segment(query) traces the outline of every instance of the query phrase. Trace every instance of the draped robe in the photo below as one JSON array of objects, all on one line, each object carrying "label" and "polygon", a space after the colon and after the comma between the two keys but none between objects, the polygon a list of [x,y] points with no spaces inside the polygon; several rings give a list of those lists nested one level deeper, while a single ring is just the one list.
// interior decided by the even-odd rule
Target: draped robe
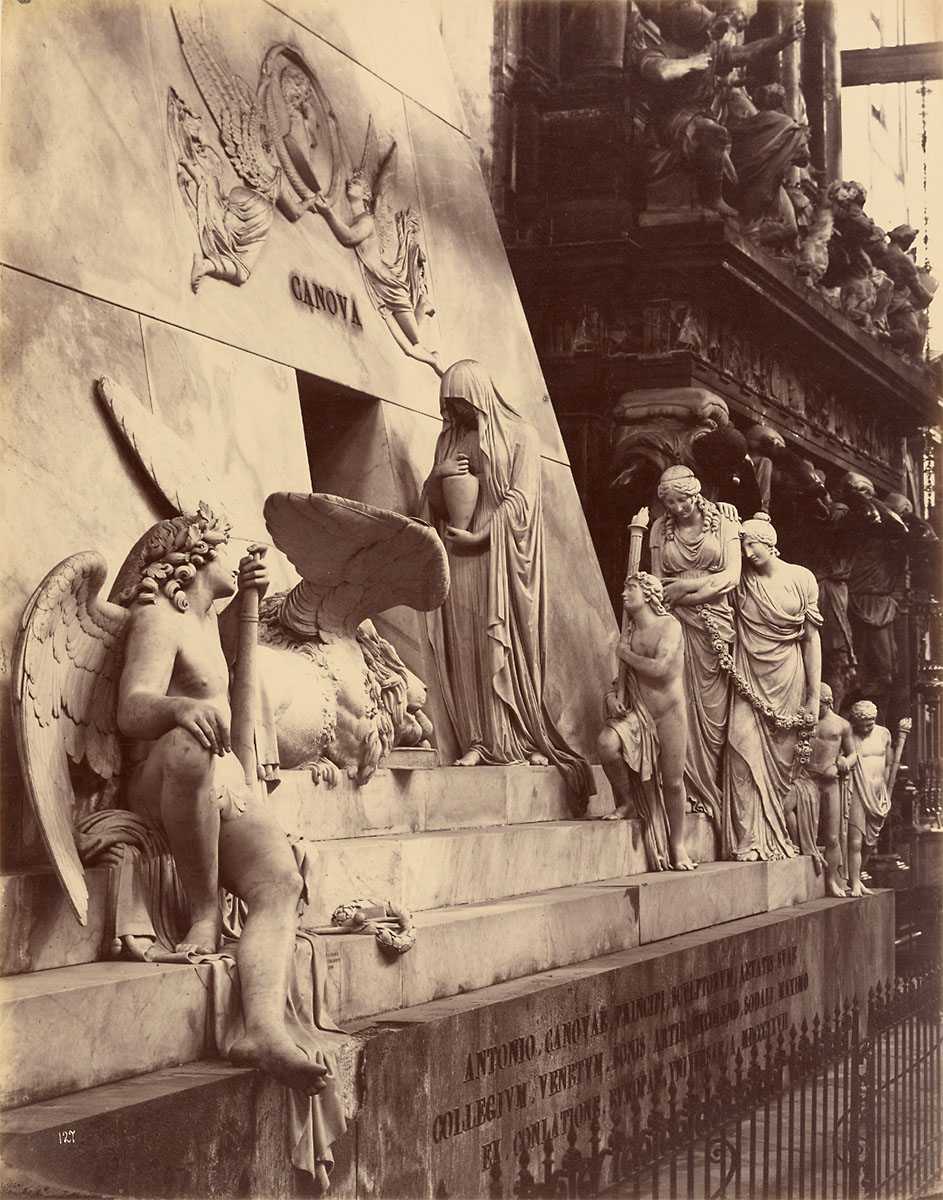
[{"label": "draped robe", "polygon": [[[684,777],[685,792],[698,810],[708,811],[719,826],[721,810],[721,758],[726,734],[729,694],[728,676],[721,669],[705,623],[694,607],[677,605],[671,610],[681,623],[684,637],[683,681],[687,710],[688,738]],[[665,537],[665,520],[660,516],[652,526],[649,545],[661,549],[661,576],[666,583],[676,579],[701,577],[725,570],[731,561],[731,555],[741,556],[738,527],[720,513],[717,531],[706,527],[693,541],[682,540],[676,531],[672,538]],[[732,611],[728,595],[722,594],[706,605],[728,647],[733,638]]]},{"label": "draped robe", "polygon": [[[775,730],[745,697],[734,691],[731,705],[724,776],[723,848],[725,858],[770,860],[794,857],[799,853],[786,829],[783,802],[793,782],[797,730]],[[801,644],[807,619],[819,627],[823,621],[818,609],[818,590],[814,575],[802,566],[785,563],[769,577],[747,567],[735,595],[736,666],[755,693],[781,716],[796,716],[805,697],[807,684]]]},{"label": "draped robe", "polygon": [[[466,360],[450,367],[443,379],[442,396],[462,396],[476,411],[476,430],[465,429],[446,412],[435,452],[435,464],[464,451],[479,479],[479,496],[469,532],[490,531],[490,542],[482,548],[450,547],[451,589],[444,606],[426,615],[426,624],[441,692],[463,754],[475,750],[486,766],[527,762],[535,752],[546,756],[565,776],[573,812],[583,814],[595,789],[589,763],[567,745],[544,707],[543,690],[546,667],[546,619],[540,459],[535,433],[498,394],[482,366]],[[422,515],[442,531],[449,522],[428,482],[423,495]]]},{"label": "draped robe", "polygon": [[875,846],[891,807],[891,799],[887,785],[883,778],[870,780],[862,767],[861,752],[862,740],[853,732],[853,742],[856,753],[856,757],[847,779],[848,787],[852,798],[857,798],[859,807],[857,811],[853,803],[849,807],[849,823],[860,828],[864,843],[869,846]]},{"label": "draped robe", "polygon": [[615,694],[626,709],[625,717],[607,717],[605,723],[618,736],[622,758],[630,772],[630,794],[643,823],[643,838],[648,869],[653,872],[671,869],[669,846],[669,830],[660,765],[657,728],[643,700],[635,673],[620,662]]}]

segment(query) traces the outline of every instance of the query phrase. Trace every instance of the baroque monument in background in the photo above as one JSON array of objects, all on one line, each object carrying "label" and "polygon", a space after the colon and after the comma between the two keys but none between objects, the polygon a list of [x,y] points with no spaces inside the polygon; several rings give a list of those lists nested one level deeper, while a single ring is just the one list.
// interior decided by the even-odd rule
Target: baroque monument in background
[{"label": "baroque monument in background", "polygon": [[[833,1195],[871,1194],[906,1169],[914,1194],[943,1168],[933,1139],[882,1148],[873,1133],[892,1094],[902,1129],[939,1125],[940,996],[941,692],[939,369],[926,340],[936,282],[912,224],[881,228],[837,134],[834,4],[666,0],[387,5],[131,0],[120,6],[3,7],[5,509],[16,532],[5,565],[3,624],[3,1125],[3,1183],[21,1195],[502,1197],[636,1193],[786,1195],[830,1178]],[[931,46],[886,68],[909,80],[941,77]],[[906,1022],[913,1054],[883,1074],[891,1038]]]}]

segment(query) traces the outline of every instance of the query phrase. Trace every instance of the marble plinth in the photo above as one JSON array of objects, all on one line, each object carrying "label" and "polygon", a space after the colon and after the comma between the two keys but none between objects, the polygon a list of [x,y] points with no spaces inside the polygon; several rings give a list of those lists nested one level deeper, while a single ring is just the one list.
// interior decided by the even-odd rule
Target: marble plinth
[{"label": "marble plinth", "polygon": [[[390,960],[370,935],[337,934],[327,937],[325,994],[329,1010],[341,1025],[372,1014],[414,1006],[561,967],[769,910],[772,899],[782,898],[782,887],[770,885],[769,863],[713,863],[693,873],[631,876],[484,903],[453,906],[416,914],[417,943],[409,953]],[[12,1107],[199,1058],[205,1051],[204,1030],[208,968],[199,966],[97,963],[18,975],[0,982],[0,1038],[7,1054],[1,1106]],[[800,859],[786,867],[797,876],[793,891],[806,901],[821,893],[821,884]]]},{"label": "marble plinth", "polygon": [[[33,1195],[218,1196],[311,1197],[310,1179],[292,1167],[288,1139],[288,1091],[256,1071],[237,1068],[218,1062],[200,1062],[86,1090],[65,1098],[41,1102],[6,1114],[0,1145],[4,1162],[4,1179],[13,1194]],[[332,1184],[343,1195],[354,1195],[355,1130],[336,1144]]]},{"label": "marble plinth", "polygon": [[197,966],[113,962],[68,967],[5,979],[0,990],[0,1039],[4,1053],[4,1071],[0,1094],[0,1107],[11,1107],[198,1059],[208,1051],[205,1023],[208,969]]},{"label": "marble plinth", "polygon": [[[493,900],[548,888],[555,888],[644,873],[645,859],[639,822],[570,821],[385,835],[318,841],[315,848],[320,860],[305,921],[309,924],[327,923],[336,906],[359,898],[388,899],[416,911]],[[99,868],[86,871],[90,894],[88,926],[78,925],[54,876],[47,870],[32,869],[0,875],[0,904],[5,930],[0,957],[0,976],[99,961],[111,938],[106,914],[109,870]],[[706,816],[689,813],[686,824],[688,846],[696,858],[707,863],[715,858],[715,837]],[[396,776],[413,777],[421,772],[393,770],[377,785],[388,798],[393,792]]]},{"label": "marble plinth", "polygon": [[[615,1118],[629,1119],[633,1096],[645,1097],[656,1065],[681,1088],[705,1055],[726,1059],[766,1038],[832,1009],[843,998],[865,1000],[868,988],[893,970],[893,894],[885,892],[860,902],[822,900],[748,918],[484,991],[396,1013],[390,1038],[370,1038],[364,1045],[362,1069],[366,1099],[357,1121],[357,1194],[401,1197],[514,1195],[519,1156],[527,1149],[536,1168],[549,1137],[557,1166],[575,1128],[577,1149],[588,1154],[592,1119],[597,1118],[604,1142]],[[404,1093],[411,1097],[409,1121],[386,1119]],[[494,1182],[494,1163],[500,1173],[500,1186]]]},{"label": "marble plinth", "polygon": [[[526,1147],[539,1160],[535,1139],[549,1132],[558,1158],[570,1124],[577,1128],[578,1148],[586,1150],[589,1113],[598,1112],[603,1136],[655,1063],[681,1082],[700,1050],[748,1048],[761,1025],[790,1026],[855,995],[862,1000],[870,986],[893,969],[893,895],[886,892],[858,901],[820,900],[752,917],[461,995],[380,1014],[350,1026],[352,1051],[341,1075],[355,1070],[360,1108],[346,1136],[336,1144],[331,1194],[338,1199],[383,1195],[405,1200],[436,1195],[471,1197],[493,1194],[492,1162],[499,1161],[502,1195],[512,1196],[519,1152]],[[7,1179],[30,1193],[175,1197],[190,1195],[286,1197],[307,1194],[287,1163],[282,1089],[254,1073],[202,1061],[7,1112],[1,1145]],[[720,1024],[705,1018],[723,1009]]]}]

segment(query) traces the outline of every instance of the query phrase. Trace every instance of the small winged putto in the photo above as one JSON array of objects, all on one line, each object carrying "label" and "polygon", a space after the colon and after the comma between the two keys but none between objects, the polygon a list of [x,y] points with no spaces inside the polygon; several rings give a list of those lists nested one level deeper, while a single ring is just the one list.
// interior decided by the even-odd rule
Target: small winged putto
[{"label": "small winged putto", "polygon": [[430,366],[441,376],[437,352],[427,348],[422,342],[422,325],[435,314],[429,299],[425,270],[425,258],[419,242],[420,224],[418,216],[409,209],[394,211],[390,197],[395,177],[397,144],[395,140],[381,159],[376,133],[370,117],[361,164],[347,182],[347,192],[352,218],[349,224],[336,215],[330,197],[316,197],[313,202],[342,246],[354,249],[360,261],[365,285],[372,301],[404,353]]}]

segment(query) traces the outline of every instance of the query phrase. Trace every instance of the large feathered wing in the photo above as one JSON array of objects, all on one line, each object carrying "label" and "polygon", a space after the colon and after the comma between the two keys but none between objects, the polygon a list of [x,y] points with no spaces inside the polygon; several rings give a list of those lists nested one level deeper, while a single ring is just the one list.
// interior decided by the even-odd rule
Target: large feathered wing
[{"label": "large feathered wing", "polygon": [[425,612],[441,606],[449,591],[449,572],[447,554],[436,532],[425,522],[351,500],[325,494],[275,493],[265,501],[264,518],[275,545],[286,554],[303,579],[287,596],[281,614],[281,621],[300,634],[353,634],[361,621],[400,604]]},{"label": "large feathered wing", "polygon": [[198,16],[194,16],[185,4],[177,3],[171,9],[180,38],[183,53],[198,88],[218,127],[224,149],[238,175],[244,182],[272,200],[276,198],[280,177],[279,169],[271,162],[269,138],[263,122],[261,106],[245,81],[231,71],[219,43],[207,25],[201,8]]},{"label": "large feathered wing", "polygon": [[179,513],[196,513],[202,501],[218,515],[232,511],[228,499],[206,472],[201,459],[193,452],[189,445],[149,411],[130,390],[104,375],[98,381],[99,397],[117,428],[151,479],[170,505]]},{"label": "large feathered wing", "polygon": [[379,242],[381,258],[388,266],[395,262],[400,252],[400,238],[397,228],[396,213],[393,200],[396,178],[397,143],[394,141],[380,162],[373,184],[374,201],[373,214]]},{"label": "large feathered wing", "polygon": [[116,723],[117,691],[128,612],[98,596],[108,572],[102,556],[90,551],[69,556],[49,573],[32,596],[21,619],[14,657],[14,720],[17,743],[26,786],[50,857],[79,922],[87,924],[88,892],[73,834],[77,803],[68,763],[86,764],[101,780],[111,780],[120,771],[120,750]]}]

